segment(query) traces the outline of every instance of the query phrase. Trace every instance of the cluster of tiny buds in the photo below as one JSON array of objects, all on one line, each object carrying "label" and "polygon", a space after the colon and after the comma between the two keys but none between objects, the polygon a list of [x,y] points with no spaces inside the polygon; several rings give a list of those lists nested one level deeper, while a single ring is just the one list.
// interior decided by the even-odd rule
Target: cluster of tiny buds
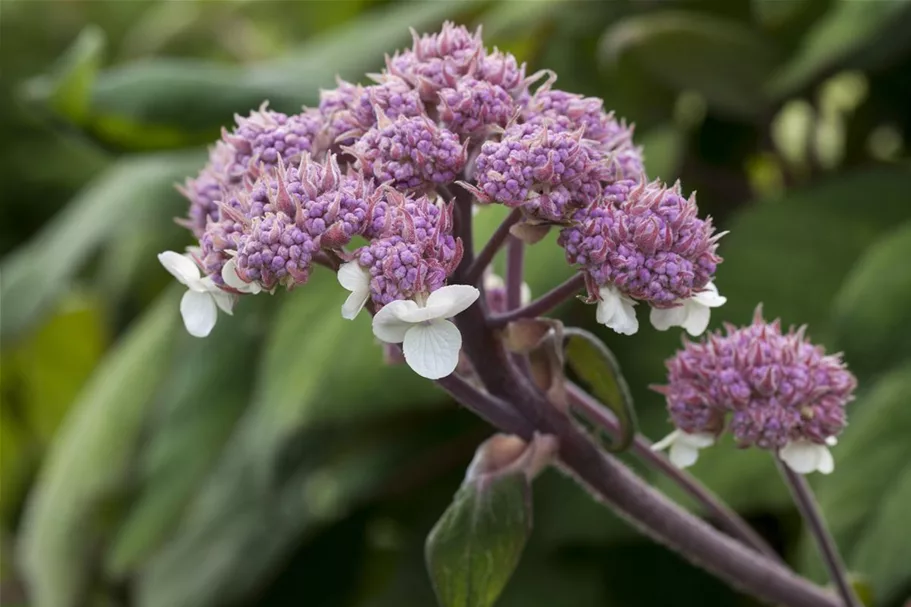
[{"label": "cluster of tiny buds", "polygon": [[[413,35],[413,46],[386,58],[386,68],[368,86],[339,80],[336,89],[321,91],[319,106],[289,116],[264,105],[237,121],[211,149],[208,165],[181,189],[190,202],[189,214],[181,221],[199,241],[187,256],[197,270],[195,276],[184,263],[167,267],[194,292],[207,296],[203,317],[187,318],[200,308],[185,307],[185,320],[195,333],[207,333],[215,323],[215,308],[229,309],[238,296],[307,284],[315,264],[338,268],[340,282],[352,293],[341,311],[351,319],[368,303],[375,316],[374,331],[383,342],[402,343],[406,362],[426,377],[450,373],[458,362],[459,342],[448,319],[463,304],[471,286],[448,284],[464,253],[453,229],[453,197],[459,191],[473,194],[479,204],[500,204],[519,210],[522,224],[543,228],[559,226],[567,259],[585,275],[591,301],[598,302],[597,320],[621,332],[630,333],[632,304],[643,300],[653,307],[653,323],[661,328],[678,325],[700,333],[708,321],[707,308],[722,303],[711,281],[718,259],[711,223],[697,218],[694,199],[683,199],[678,186],[669,189],[646,180],[641,150],[632,143],[633,128],[604,109],[602,101],[553,88],[556,76],[549,71],[527,76],[525,66],[509,53],[485,48],[480,33],[447,22],[437,34]],[[415,335],[434,325],[440,333],[422,341],[435,351],[419,351]],[[422,327],[408,334],[384,331],[386,322]],[[356,236],[367,240],[358,250],[347,249]],[[444,361],[432,369],[418,361]]]},{"label": "cluster of tiny buds", "polygon": [[684,348],[668,361],[668,385],[654,388],[666,396],[669,415],[677,430],[657,447],[670,447],[672,460],[683,467],[695,461],[698,449],[713,444],[717,436],[727,429],[740,447],[756,447],[772,451],[798,473],[831,472],[835,463],[828,448],[836,444],[837,436],[845,426],[845,405],[853,399],[856,380],[837,355],[826,355],[822,347],[813,345],[805,336],[805,326],[783,333],[778,320],[768,323],[763,320],[761,308],[757,308],[752,324],[742,328],[726,325],[726,331],[711,334],[698,343],[684,341]]}]

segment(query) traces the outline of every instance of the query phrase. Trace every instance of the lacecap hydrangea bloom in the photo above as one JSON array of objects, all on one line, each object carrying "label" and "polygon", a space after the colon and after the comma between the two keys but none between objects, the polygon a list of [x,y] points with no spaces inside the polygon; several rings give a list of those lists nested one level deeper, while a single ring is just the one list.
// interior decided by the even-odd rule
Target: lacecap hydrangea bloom
[{"label": "lacecap hydrangea bloom", "polygon": [[828,475],[835,467],[830,450],[846,423],[844,406],[853,399],[856,381],[838,355],[826,355],[822,347],[813,345],[805,336],[805,327],[782,332],[779,321],[766,323],[758,307],[752,324],[742,328],[726,325],[726,333],[715,332],[697,343],[685,341],[683,349],[667,362],[668,384],[654,388],[665,395],[669,414],[676,430],[653,447],[658,449],[669,448],[672,462],[683,468],[696,462],[699,449],[711,446],[722,432],[730,432],[739,447],[755,447],[775,452],[793,471],[804,474],[817,471]]},{"label": "lacecap hydrangea bloom", "polygon": [[[413,45],[386,57],[385,70],[365,77],[373,82],[351,83],[339,79],[335,88],[321,91],[319,106],[288,115],[264,105],[237,121],[212,147],[207,165],[180,189],[190,201],[187,217],[179,220],[198,240],[185,254],[164,253],[161,263],[190,289],[181,308],[186,326],[194,335],[205,336],[214,328],[218,308],[229,313],[238,297],[304,286],[318,265],[333,269],[349,295],[342,308],[344,318],[354,318],[365,308],[374,316],[373,333],[382,342],[402,345],[406,362],[420,374],[435,379],[450,374],[458,364],[461,340],[451,318],[479,299],[484,284],[458,285],[452,280],[464,253],[453,210],[456,194],[474,194],[476,204],[500,204],[519,210],[522,223],[563,229],[560,241],[570,262],[586,275],[591,300],[598,303],[597,319],[621,332],[631,333],[630,305],[643,300],[653,307],[653,323],[660,328],[681,325],[692,333],[703,331],[708,320],[707,309],[723,301],[711,285],[717,258],[711,224],[696,217],[695,201],[645,178],[641,149],[633,143],[633,128],[604,108],[601,101],[554,88],[556,76],[548,71],[527,76],[526,66],[509,53],[485,47],[480,32],[446,22],[438,33],[413,35]],[[502,292],[493,286],[483,305],[502,310]]]}]

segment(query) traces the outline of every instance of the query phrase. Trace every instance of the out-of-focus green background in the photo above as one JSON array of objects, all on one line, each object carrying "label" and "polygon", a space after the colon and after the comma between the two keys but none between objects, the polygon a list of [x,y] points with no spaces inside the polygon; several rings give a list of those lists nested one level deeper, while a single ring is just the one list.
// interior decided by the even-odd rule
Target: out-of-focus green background
[{"label": "out-of-focus green background", "polygon": [[[681,180],[725,231],[717,284],[730,301],[712,319],[746,323],[758,301],[786,323],[809,323],[812,337],[844,355],[861,382],[832,476],[811,478],[849,566],[873,592],[876,606],[900,605],[911,590],[911,169],[911,13],[906,2],[869,0],[393,2],[3,0],[0,103],[2,418],[0,442],[0,602],[10,606],[215,607],[225,605],[309,605],[323,607],[431,606],[434,600],[422,563],[423,539],[450,499],[486,427],[406,369],[385,367],[365,317],[351,324],[338,315],[345,294],[327,272],[296,292],[244,299],[205,341],[187,336],[177,313],[179,291],[154,254],[190,244],[187,232],[171,223],[186,207],[172,185],[197,171],[220,128],[266,100],[285,112],[316,102],[319,88],[332,86],[336,72],[353,81],[382,65],[383,55],[410,43],[408,27],[431,32],[446,18],[484,27],[485,39],[539,68],[556,70],[561,88],[597,96],[634,123],[652,177]],[[751,605],[749,601],[644,539],[558,474],[550,471],[535,483],[535,529],[521,563],[499,606]],[[706,452],[693,472],[752,521],[798,570],[824,582],[819,563],[767,455],[722,445]],[[601,333],[618,356],[632,386],[644,432],[655,439],[668,431],[661,398],[649,392],[680,339],[645,326],[634,338]],[[531,248],[530,285],[538,293],[569,274],[552,238]],[[578,304],[561,310],[565,321],[591,326],[593,309]],[[491,231],[499,217],[490,209],[477,218],[480,231]]]}]

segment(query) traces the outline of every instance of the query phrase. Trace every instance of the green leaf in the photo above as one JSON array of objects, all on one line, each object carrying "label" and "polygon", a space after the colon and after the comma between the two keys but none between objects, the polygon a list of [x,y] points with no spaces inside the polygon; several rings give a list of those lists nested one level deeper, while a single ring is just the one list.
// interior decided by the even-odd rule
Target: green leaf
[{"label": "green leaf", "polygon": [[[183,604],[205,607],[252,592],[285,554],[308,533],[345,515],[355,504],[373,494],[415,450],[421,435],[410,433],[411,427],[390,424],[379,432],[371,424],[416,407],[437,405],[444,395],[404,366],[384,367],[381,349],[374,341],[366,313],[353,322],[341,318],[340,307],[346,296],[331,272],[316,272],[306,286],[289,294],[275,295],[283,299],[281,309],[274,315],[262,358],[251,367],[258,370],[251,403],[221,451],[221,456],[194,495],[176,532],[151,558],[139,574],[138,604],[143,607],[166,607]],[[210,559],[213,544],[218,546],[219,559]]]},{"label": "green leaf", "polygon": [[704,96],[709,105],[719,110],[737,115],[754,115],[764,107],[765,101],[761,93],[764,82],[773,69],[776,59],[774,49],[753,31],[740,23],[704,14],[675,11],[657,11],[628,17],[612,25],[605,33],[601,42],[601,58],[609,63],[628,61],[665,85],[680,91],[687,90],[694,91]]},{"label": "green leaf", "polygon": [[911,332],[895,328],[911,326],[911,273],[900,270],[911,257],[911,223],[907,223],[882,237],[868,248],[849,274],[836,297],[833,306],[833,326],[835,342],[839,349],[843,349],[855,373],[869,375],[888,369],[911,356]]},{"label": "green leaf", "polygon": [[207,143],[217,137],[220,126],[232,124],[234,113],[246,114],[268,100],[273,109],[289,113],[299,112],[302,104],[316,105],[320,88],[333,87],[337,74],[348,80],[363,80],[366,72],[382,68],[384,55],[410,43],[409,26],[422,30],[434,28],[446,18],[454,18],[482,4],[481,0],[445,0],[430,3],[389,6],[366,12],[344,26],[315,37],[285,56],[245,66],[228,66],[215,62],[191,59],[156,59],[121,65],[99,73],[89,99],[80,101],[89,108],[85,126],[92,135],[107,143],[127,149],[160,149]]},{"label": "green leaf", "polygon": [[[849,408],[849,425],[833,452],[836,462],[836,473],[817,480],[816,494],[831,530],[851,570],[868,577],[878,600],[887,605],[899,597],[895,595],[911,581],[911,575],[905,565],[911,558],[907,538],[911,532],[906,510],[911,496],[911,444],[907,440],[907,428],[911,426],[911,409],[908,405],[911,392],[911,365],[905,364],[882,377]],[[814,550],[812,538],[804,537],[801,547],[801,561],[805,570],[822,575]]]},{"label": "green leaf", "polygon": [[[730,234],[721,241],[719,251],[725,261],[719,266],[716,284],[729,301],[722,309],[723,316],[735,322],[749,321],[756,304],[763,302],[765,315],[770,318],[781,317],[785,325],[810,322],[810,333],[818,337],[828,329],[825,322],[829,317],[831,302],[846,277],[865,249],[879,238],[882,233],[911,218],[911,211],[905,194],[911,186],[911,171],[899,169],[870,169],[841,175],[812,186],[790,192],[781,197],[755,202],[728,223]],[[869,204],[858,204],[858,200],[867,200]]]},{"label": "green leaf", "polygon": [[501,476],[483,477],[468,481],[457,492],[453,501],[428,536],[425,549],[427,564],[433,586],[441,607],[489,607],[494,604],[517,566],[531,529],[530,484],[523,472]]},{"label": "green leaf", "polygon": [[151,555],[174,531],[186,506],[215,463],[238,420],[248,405],[254,381],[251,362],[258,353],[263,331],[261,319],[272,315],[275,311],[276,297],[243,297],[235,307],[234,317],[222,317],[213,332],[205,340],[182,334],[175,349],[167,384],[157,397],[155,409],[159,414],[150,425],[148,437],[137,467],[142,488],[106,553],[106,568],[112,576],[122,577]]},{"label": "green leaf", "polygon": [[4,260],[0,277],[0,291],[4,307],[0,325],[0,335],[5,339],[15,339],[28,331],[55,301],[94,251],[125,224],[140,221],[149,209],[171,206],[176,216],[182,214],[179,194],[174,189],[174,183],[193,173],[202,165],[203,155],[195,151],[142,156],[121,160],[89,185],[31,240]]},{"label": "green leaf", "polygon": [[177,289],[162,297],[129,331],[123,339],[103,360],[73,406],[52,447],[24,515],[20,548],[20,565],[34,603],[46,607],[65,607],[77,604],[91,572],[91,556],[104,534],[102,523],[106,506],[119,497],[128,471],[147,407],[153,398],[155,389],[167,368],[168,354],[178,322]]},{"label": "green leaf", "polygon": [[774,74],[767,87],[770,94],[776,98],[787,98],[822,74],[834,72],[839,66],[861,67],[870,65],[869,57],[875,59],[893,54],[908,46],[909,38],[905,34],[911,21],[911,14],[907,0],[857,2],[853,0],[838,0],[827,14],[815,24],[805,36],[801,46],[795,57]]},{"label": "green leaf", "polygon": [[0,410],[2,432],[0,464],[0,513],[6,522],[17,512],[27,482],[38,467],[43,451],[50,442],[61,421],[102,355],[108,339],[98,302],[85,296],[73,295],[62,302],[57,312],[29,339],[3,353],[1,370],[3,398]]},{"label": "green leaf", "polygon": [[44,102],[53,111],[68,118],[76,124],[82,124],[86,118],[89,110],[89,97],[91,88],[101,65],[102,57],[106,44],[105,35],[102,29],[94,25],[90,25],[83,30],[69,49],[60,57],[51,74],[34,79],[27,84],[24,92],[27,98]]},{"label": "green leaf", "polygon": [[612,452],[626,451],[632,443],[637,431],[637,424],[634,405],[628,386],[614,354],[593,334],[579,328],[566,328],[565,348],[566,360],[570,367],[584,382],[590,386],[593,394],[615,414],[620,424],[621,432],[616,442],[609,445],[607,449]]}]

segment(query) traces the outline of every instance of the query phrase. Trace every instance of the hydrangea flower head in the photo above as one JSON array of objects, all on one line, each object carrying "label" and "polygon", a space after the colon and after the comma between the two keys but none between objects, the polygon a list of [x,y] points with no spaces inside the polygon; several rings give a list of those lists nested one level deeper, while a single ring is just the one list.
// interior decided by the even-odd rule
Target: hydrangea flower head
[{"label": "hydrangea flower head", "polygon": [[340,81],[338,89],[331,91],[323,91],[320,105],[320,109],[328,118],[329,125],[328,129],[330,141],[349,147],[355,140],[378,123],[378,110],[391,120],[402,116],[411,117],[423,115],[425,110],[424,105],[416,90],[401,79],[393,76],[387,76],[380,83],[365,87]]},{"label": "hydrangea flower head", "polygon": [[707,309],[724,303],[711,282],[717,265],[721,260],[716,253],[718,235],[714,235],[711,220],[698,218],[695,197],[683,198],[678,184],[669,189],[657,181],[649,184],[641,183],[630,190],[629,183],[616,184],[614,197],[608,196],[574,215],[575,226],[564,231],[560,239],[570,262],[581,265],[586,275],[590,298],[606,309],[625,311],[622,315],[611,314],[606,317],[619,319],[616,324],[605,322],[620,332],[628,333],[632,325],[627,321],[635,301],[648,303],[652,308],[652,323],[661,330],[674,326],[684,326],[691,334],[700,334],[708,324]]},{"label": "hydrangea flower head", "polygon": [[467,156],[466,146],[460,141],[458,136],[447,129],[438,126],[426,116],[389,118],[380,112],[377,126],[369,131],[346,150],[357,158],[362,169],[378,183],[388,183],[401,190],[426,190],[434,186],[453,182],[464,167]]},{"label": "hydrangea flower head", "polygon": [[466,78],[459,81],[455,87],[441,90],[439,94],[440,102],[437,109],[442,123],[451,131],[464,136],[485,134],[495,127],[505,128],[517,111],[517,107],[513,99],[507,91],[498,85],[472,78]]},{"label": "hydrangea flower head", "polygon": [[641,148],[633,144],[633,128],[615,117],[614,112],[604,112],[602,100],[571,93],[551,88],[549,82],[541,86],[528,101],[523,111],[523,115],[526,121],[533,124],[547,124],[554,130],[571,132],[581,129],[584,138],[596,142],[599,148],[612,159],[610,181],[624,179],[641,180],[645,173]]},{"label": "hydrangea flower head", "polygon": [[476,161],[476,185],[469,188],[482,202],[497,202],[513,208],[521,207],[527,216],[557,223],[567,220],[572,210],[592,204],[601,194],[601,178],[604,166],[597,152],[582,139],[580,130],[574,133],[555,131],[545,125],[527,124],[515,124],[506,129],[499,141],[489,141],[484,144]]},{"label": "hydrangea flower head", "polygon": [[668,361],[668,384],[657,389],[666,396],[670,416],[679,433],[677,437],[717,436],[725,430],[730,432],[740,447],[756,447],[776,452],[796,473],[831,472],[834,464],[827,448],[837,443],[837,436],[845,426],[845,405],[852,400],[857,381],[837,355],[826,355],[822,347],[813,345],[806,337],[804,328],[782,332],[779,321],[765,323],[758,307],[752,324],[739,329],[728,325],[725,334],[715,332],[699,343],[685,342],[684,348]]},{"label": "hydrangea flower head", "polygon": [[457,26],[447,21],[439,33],[420,36],[412,29],[414,41],[412,48],[401,52],[386,61],[388,72],[409,82],[419,93],[424,100],[435,102],[436,94],[440,89],[454,86],[458,79],[475,71],[484,50],[479,28],[473,35],[465,26]]},{"label": "hydrangea flower head", "polygon": [[196,178],[187,180],[184,185],[177,188],[190,203],[187,219],[178,219],[179,223],[190,230],[196,238],[202,237],[208,223],[219,219],[219,204],[225,197],[227,191],[239,182],[239,173],[235,166],[235,150],[223,141],[219,141],[209,150],[209,160]]},{"label": "hydrangea flower head", "polygon": [[[356,264],[361,268],[362,278],[356,280],[352,277],[344,286],[365,300],[369,296],[378,307],[398,300],[413,299],[422,300],[444,286],[446,279],[460,262],[462,254],[461,242],[452,236],[452,205],[442,205],[423,196],[417,199],[406,198],[394,190],[386,190],[387,203],[385,234],[354,252],[352,264]],[[352,300],[352,309],[362,307],[363,301],[356,306]]]},{"label": "hydrangea flower head", "polygon": [[299,162],[301,155],[306,152],[316,154],[326,148],[324,129],[325,123],[323,114],[317,110],[309,110],[302,113],[290,116],[268,109],[265,102],[258,111],[254,111],[247,117],[236,116],[237,126],[232,133],[223,131],[223,139],[235,149],[235,161],[242,170],[254,175],[261,165],[268,167],[276,166],[280,158],[290,166]]}]

